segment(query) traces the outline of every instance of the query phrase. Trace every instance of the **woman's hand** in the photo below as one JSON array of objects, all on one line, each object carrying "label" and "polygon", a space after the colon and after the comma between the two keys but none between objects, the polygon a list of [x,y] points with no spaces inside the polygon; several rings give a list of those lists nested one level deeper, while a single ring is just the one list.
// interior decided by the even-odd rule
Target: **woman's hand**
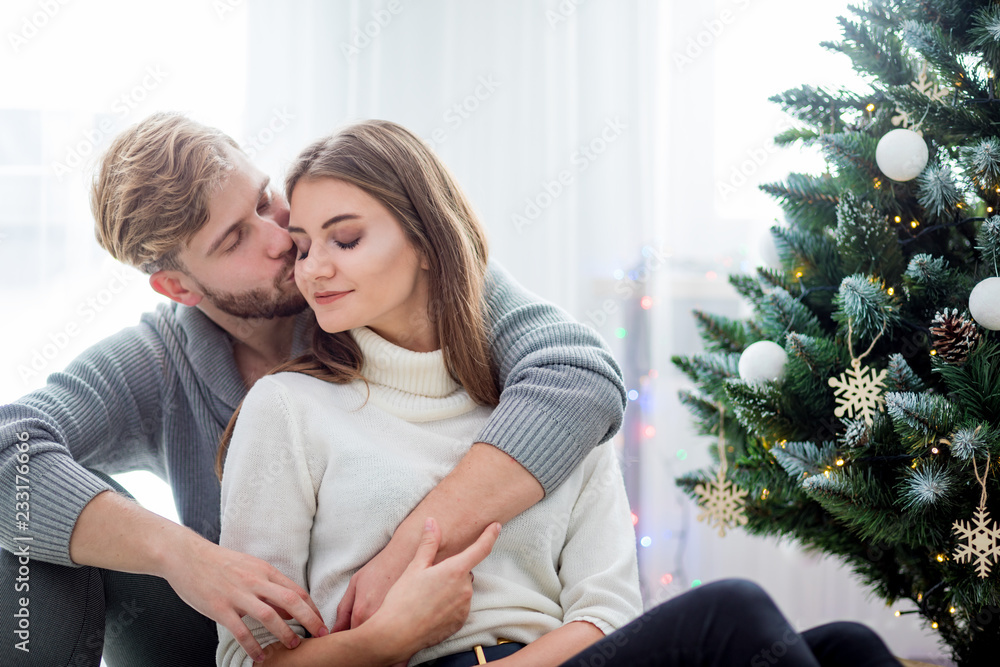
[{"label": "woman's hand", "polygon": [[400,642],[398,658],[404,661],[420,650],[440,643],[462,627],[470,611],[472,592],[472,569],[489,555],[500,533],[500,523],[491,523],[473,545],[463,551],[434,565],[441,539],[441,533],[436,521],[428,518],[421,542],[416,554],[396,584],[389,590],[382,605],[363,627],[373,624],[387,640]]}]

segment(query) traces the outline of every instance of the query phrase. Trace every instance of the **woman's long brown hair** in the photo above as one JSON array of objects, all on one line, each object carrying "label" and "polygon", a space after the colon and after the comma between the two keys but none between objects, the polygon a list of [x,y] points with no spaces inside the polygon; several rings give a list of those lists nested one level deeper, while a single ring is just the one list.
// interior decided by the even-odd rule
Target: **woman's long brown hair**
[{"label": "woman's long brown hair", "polygon": [[[355,185],[380,202],[396,217],[414,249],[429,262],[429,319],[435,324],[448,370],[478,404],[494,406],[500,401],[497,374],[490,352],[483,293],[488,255],[487,241],[481,223],[449,171],[418,137],[399,125],[388,121],[373,120],[354,124],[329,137],[318,140],[301,152],[286,178],[286,191],[289,201],[299,180],[332,178]],[[280,365],[267,374],[286,371],[303,373],[332,383],[348,383],[362,378],[362,351],[348,332],[326,333],[315,322],[311,349],[303,355]],[[236,411],[222,435],[215,471],[221,480],[226,453],[240,409]]]}]

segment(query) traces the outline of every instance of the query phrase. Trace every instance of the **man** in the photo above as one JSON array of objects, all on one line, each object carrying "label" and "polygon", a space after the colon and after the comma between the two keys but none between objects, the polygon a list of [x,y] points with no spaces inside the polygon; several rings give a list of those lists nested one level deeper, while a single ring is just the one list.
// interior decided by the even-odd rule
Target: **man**
[{"label": "man", "polygon": [[[288,204],[227,135],[175,114],[156,114],[118,136],[103,159],[91,193],[98,240],[115,258],[148,272],[151,286],[174,302],[142,317],[140,324],[96,344],[39,390],[0,410],[0,482],[7,491],[0,528],[3,616],[20,634],[0,645],[0,664],[96,665],[103,648],[108,664],[213,664],[216,621],[231,630],[251,657],[262,653],[240,617],[254,615],[291,649],[298,641],[283,619],[293,615],[314,635],[327,631],[307,595],[265,562],[219,547],[219,485],[212,468],[220,434],[249,387],[269,369],[307,349],[310,316],[293,280],[294,248],[287,231]],[[436,519],[443,535],[437,558],[443,560],[472,545],[488,525],[512,518],[558,486],[585,454],[620,428],[625,393],[619,369],[597,335],[522,289],[495,263],[490,264],[487,295],[493,354],[503,392],[494,416],[457,468],[400,524],[388,546],[355,575],[332,630],[354,629],[376,612],[389,590],[415,558],[428,518]],[[183,527],[150,513],[113,490],[108,474],[147,468],[170,482]],[[18,529],[15,493],[23,493],[29,479],[31,521]],[[23,582],[26,601],[11,592]],[[17,620],[23,608],[30,621]]]}]

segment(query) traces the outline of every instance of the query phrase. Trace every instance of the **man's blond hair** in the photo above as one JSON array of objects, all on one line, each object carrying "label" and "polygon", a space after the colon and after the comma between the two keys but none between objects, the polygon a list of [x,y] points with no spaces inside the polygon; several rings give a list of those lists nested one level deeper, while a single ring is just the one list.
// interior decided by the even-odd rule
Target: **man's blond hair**
[{"label": "man's blond hair", "polygon": [[178,113],[157,113],[122,132],[103,155],[91,189],[91,207],[95,220],[95,234],[100,245],[117,259],[151,274],[160,269],[183,269],[176,255],[181,247],[209,220],[209,199],[233,165],[225,146],[241,150],[234,140],[219,130],[201,124]]}]

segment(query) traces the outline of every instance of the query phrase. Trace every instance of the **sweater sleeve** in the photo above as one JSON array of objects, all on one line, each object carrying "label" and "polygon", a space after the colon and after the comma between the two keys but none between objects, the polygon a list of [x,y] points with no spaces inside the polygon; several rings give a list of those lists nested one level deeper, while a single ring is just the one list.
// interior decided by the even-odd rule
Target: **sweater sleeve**
[{"label": "sweater sleeve", "polygon": [[[0,409],[0,483],[4,489],[0,506],[0,547],[13,550],[14,545],[28,543],[32,559],[73,566],[69,553],[70,538],[78,516],[92,498],[111,487],[83,467],[94,467],[110,474],[137,467],[134,463],[148,460],[155,448],[155,436],[161,416],[163,400],[161,396],[166,366],[162,341],[150,323],[145,322],[106,339],[86,350],[63,371],[50,375],[46,386]],[[24,524],[16,522],[14,493],[27,487],[30,515]],[[17,442],[27,441],[28,452],[17,452]],[[14,542],[29,535],[31,542]]]},{"label": "sweater sleeve", "polygon": [[[304,449],[301,425],[296,423],[292,399],[278,376],[266,376],[256,382],[244,400],[225,461],[221,492],[221,546],[257,557],[271,564],[301,587],[308,590],[307,571],[312,526],[316,510],[316,490],[322,472],[312,469],[313,479]],[[220,624],[217,663],[220,667],[255,664],[229,631]],[[246,616],[243,620],[262,648],[279,640],[256,619]],[[294,619],[287,621],[291,629],[301,636],[305,636],[305,629]]]},{"label": "sweater sleeve", "polygon": [[635,536],[621,470],[610,442],[598,448],[584,463],[588,476],[571,513],[566,539],[559,559],[559,576],[563,587],[560,597],[565,622],[586,621],[593,623],[607,635],[629,622],[642,612],[642,602],[639,587]]},{"label": "sweater sleeve", "polygon": [[611,438],[620,428],[626,403],[626,395],[621,370],[601,337],[591,328],[574,321],[569,314],[524,289],[496,261],[489,261],[486,289],[488,323],[491,329],[491,351],[498,367],[501,392],[499,404],[477,441],[491,444],[513,457],[536,477],[547,493],[556,489],[596,445]]}]

